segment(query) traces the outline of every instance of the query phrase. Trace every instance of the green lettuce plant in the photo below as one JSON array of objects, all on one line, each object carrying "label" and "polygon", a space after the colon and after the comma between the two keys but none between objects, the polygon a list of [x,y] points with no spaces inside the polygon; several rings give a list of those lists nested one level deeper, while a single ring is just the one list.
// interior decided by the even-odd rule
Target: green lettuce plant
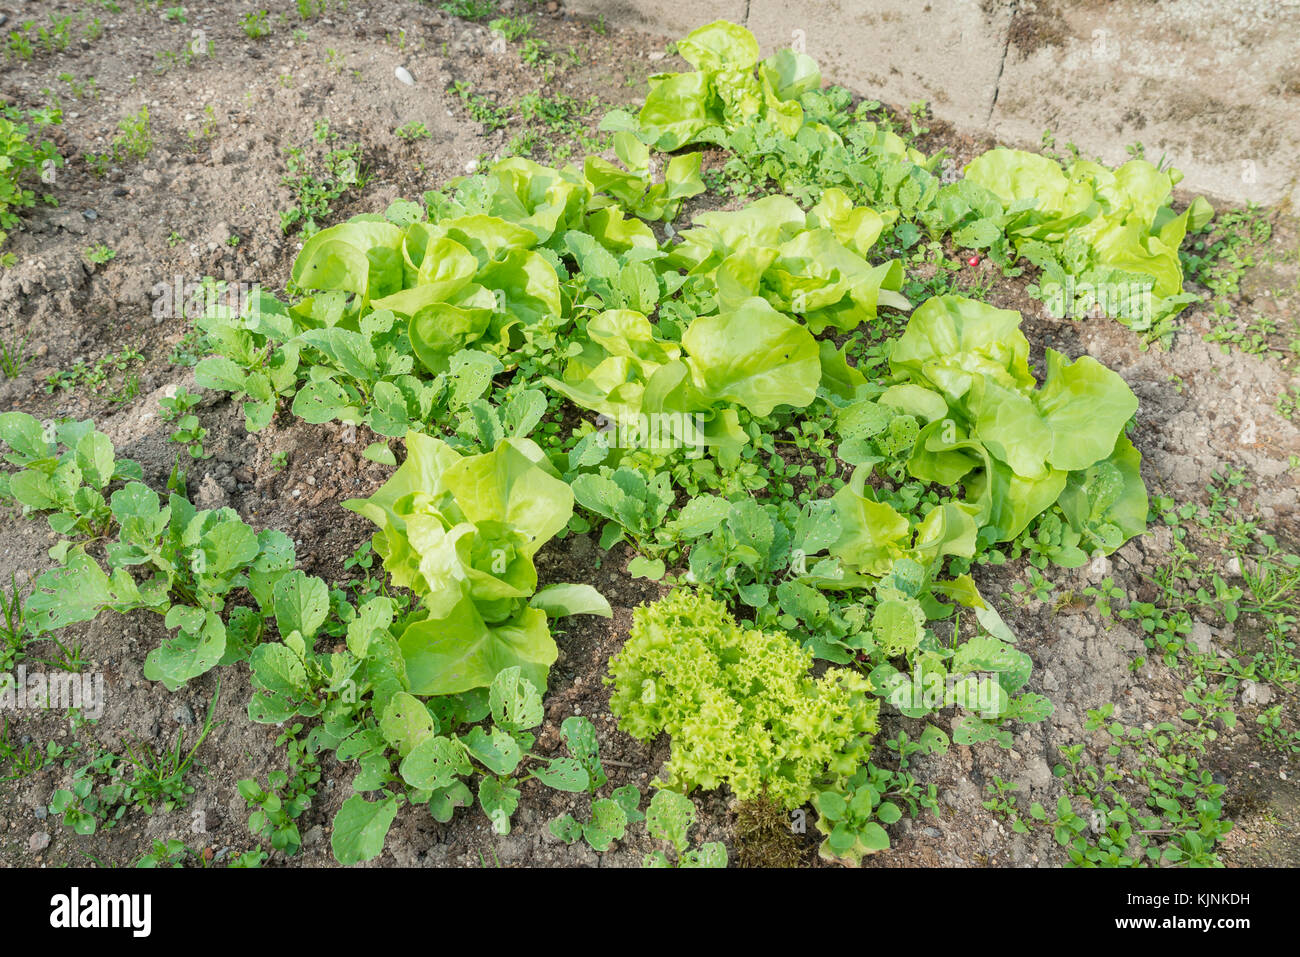
[{"label": "green lettuce plant", "polygon": [[922,423],[907,469],[915,478],[947,485],[963,482],[984,542],[1013,540],[1036,516],[1058,504],[1079,538],[1080,547],[1071,564],[1079,565],[1096,549],[1108,553],[1146,528],[1147,494],[1139,473],[1140,457],[1123,431],[1137,408],[1137,399],[1121,377],[1087,355],[1071,362],[1049,348],[1045,381],[1038,387],[1028,367],[1028,342],[1019,330],[1020,314],[957,296],[931,298],[914,312],[904,333],[894,344],[889,365],[902,384],[885,392],[880,401],[910,412]]},{"label": "green lettuce plant", "polygon": [[0,413],[0,440],[9,450],[4,457],[6,462],[18,468],[15,472],[0,474],[0,492],[6,492],[26,510],[45,513],[51,529],[61,540],[49,551],[52,558],[61,562],[75,543],[87,543],[110,533],[114,516],[105,495],[111,484],[143,478],[140,466],[132,460],[117,458],[111,441],[89,421],[40,422],[25,412]]},{"label": "green lettuce plant", "polygon": [[1043,270],[1036,292],[1062,315],[1079,316],[1098,308],[1151,339],[1170,340],[1173,317],[1196,297],[1184,291],[1178,250],[1187,232],[1199,230],[1213,213],[1199,197],[1180,215],[1171,211],[1171,191],[1183,176],[1138,158],[1115,169],[1079,159],[1066,168],[1043,154],[998,148],[974,158],[962,175],[937,172],[943,154],[928,158],[867,116],[879,105],[864,103],[849,112],[847,90],[820,90],[820,73],[813,59],[786,49],[759,64],[756,39],[744,28],[721,20],[695,31],[679,42],[679,50],[696,72],[656,75],[638,120],[638,136],[666,152],[700,141],[720,143],[734,154],[725,169],[737,182],[760,188],[768,179],[802,202],[811,203],[839,189],[854,203],[869,205],[887,219],[893,241],[906,250],[921,239],[923,230],[936,240],[948,235],[961,247],[986,250],[1006,268],[1020,255]]},{"label": "green lettuce plant", "polygon": [[406,623],[398,639],[412,693],[422,695],[452,694],[489,685],[498,672],[516,665],[535,686],[545,688],[548,669],[558,654],[546,618],[575,614],[612,614],[607,602],[588,585],[551,585],[537,592],[536,552],[567,525],[573,509],[573,494],[538,447],[528,439],[503,439],[491,452],[465,457],[440,439],[413,432],[406,436],[407,459],[382,488],[368,498],[343,503],[380,526],[372,542],[394,584],[412,590],[419,598],[420,612]]},{"label": "green lettuce plant", "polygon": [[[240,660],[260,636],[262,618],[248,607],[235,607],[234,596],[246,591],[264,611],[271,608],[277,583],[294,565],[293,543],[282,531],[254,531],[231,509],[201,510],[173,491],[166,501],[140,481],[139,465],[117,458],[111,441],[88,422],[65,422],[44,427],[25,412],[0,415],[0,438],[11,450],[6,460],[22,468],[6,478],[10,493],[27,507],[47,513],[52,528],[63,537],[50,551],[58,566],[40,575],[25,605],[26,619],[36,636],[96,618],[105,608],[124,613],[143,607],[163,616],[168,629],[177,632],[146,657],[144,675],[173,689],[219,664]],[[102,546],[107,572],[88,550]],[[111,483],[127,481],[105,498]]]},{"label": "green lettuce plant", "polygon": [[[356,729],[338,746],[338,757],[359,759],[362,768],[351,784],[355,793],[344,801],[334,820],[332,846],[337,861],[346,865],[375,858],[382,850],[388,829],[402,805],[425,805],[434,820],[446,824],[458,809],[474,803],[470,782],[477,775],[477,799],[495,834],[509,834],[521,794],[518,785],[533,778],[551,788],[572,793],[595,790],[607,781],[597,752],[595,728],[587,718],[572,716],[561,725],[568,756],[545,758],[532,753],[543,712],[541,692],[514,666],[499,671],[488,688],[462,697],[421,699],[403,691],[391,697],[375,723]],[[617,840],[617,820],[604,811],[590,834],[597,842]],[[630,807],[634,814],[640,796],[634,787]],[[471,725],[457,733],[458,725]]]},{"label": "green lettuce plant", "polygon": [[295,334],[293,323],[282,303],[269,294],[258,289],[241,310],[220,306],[195,319],[213,353],[196,364],[195,376],[199,386],[230,393],[237,400],[242,399],[246,429],[257,432],[270,423],[281,397],[294,395],[298,381],[299,353],[298,347],[285,345]]},{"label": "green lettuce plant", "polygon": [[[195,369],[199,383],[244,398],[247,426],[254,431],[268,424],[281,399],[291,399],[293,412],[313,424],[337,419],[395,437],[437,418],[460,415],[491,386],[492,376],[568,346],[561,338],[593,297],[603,296],[617,305],[652,311],[662,292],[658,274],[646,259],[661,258],[653,232],[640,219],[628,217],[620,197],[641,215],[669,215],[683,199],[698,192],[697,159],[672,162],[665,183],[650,181],[647,154],[624,151],[632,172],[592,165],[593,184],[572,166],[558,171],[518,157],[500,162],[484,173],[454,182],[451,195],[429,194],[430,209],[405,201],[394,202],[383,216],[362,215],[312,235],[295,261],[290,289],[298,297],[288,305],[258,289],[241,308],[215,307],[197,321],[215,351]],[[563,256],[577,256],[592,267],[585,273],[569,274]],[[609,264],[615,276],[606,284],[599,268]]]},{"label": "green lettuce plant", "polygon": [[1044,270],[1038,285],[1039,296],[1054,304],[1059,315],[1079,316],[1097,306],[1149,339],[1170,337],[1172,317],[1198,297],[1183,290],[1183,272],[1178,250],[1187,232],[1200,230],[1214,214],[1208,202],[1199,197],[1179,215],[1171,210],[1171,192],[1183,176],[1176,169],[1161,169],[1142,159],[1134,159],[1113,170],[1096,162],[1077,160],[1064,170],[1055,160],[1038,154],[999,148],[977,156],[965,169],[965,179],[993,193],[1004,208],[1004,230],[1019,253]]},{"label": "green lettuce plant", "polygon": [[860,866],[862,857],[888,848],[890,844],[884,825],[895,824],[902,816],[902,810],[892,801],[883,799],[882,789],[887,786],[892,774],[868,765],[854,774],[843,791],[825,791],[815,796],[813,803],[818,813],[816,828],[825,838],[819,848],[819,856],[824,860],[855,867]]},{"label": "green lettuce plant", "polygon": [[667,790],[658,790],[653,796],[645,813],[647,830],[652,839],[671,844],[677,858],[675,865],[662,850],[653,851],[643,860],[643,866],[649,868],[725,868],[727,864],[727,848],[719,842],[707,842],[694,849],[689,848],[689,833],[696,820],[696,807],[689,797]]},{"label": "green lettuce plant", "polygon": [[616,469],[603,468],[598,472],[586,472],[572,477],[571,486],[577,503],[606,521],[599,539],[601,547],[607,550],[619,541],[629,538],[641,551],[654,551],[654,544],[675,497],[667,474],[646,475],[643,471],[621,466]]},{"label": "green lettuce plant", "polygon": [[726,783],[741,800],[765,793],[773,801],[791,809],[805,802],[819,789],[837,787],[868,759],[879,707],[865,678],[849,670],[834,669],[818,680],[809,675],[813,655],[780,631],[765,632],[738,624],[722,603],[701,592],[678,588],[663,600],[636,608],[630,637],[611,662],[606,682],[614,686],[610,704],[622,730],[644,741],[667,731],[673,745],[662,786],[687,793],[697,787],[712,789]]},{"label": "green lettuce plant", "polygon": [[819,88],[821,75],[813,58],[786,48],[760,63],[758,43],[747,29],[720,19],[692,32],[677,42],[678,53],[697,69],[693,73],[657,74],[649,78],[649,91],[638,118],[643,131],[658,149],[672,151],[702,139],[702,134],[711,128],[737,124],[757,115],[769,119],[791,135],[799,130],[805,119],[797,98],[805,91]]},{"label": "green lettuce plant", "polygon": [[[606,194],[624,209],[640,219],[670,221],[675,219],[683,200],[704,192],[705,187],[699,175],[703,153],[693,153],[674,156],[666,165],[664,181],[655,183],[651,177],[651,150],[630,128],[614,133],[614,152],[627,169],[621,169],[613,163],[596,156],[586,156],[584,163],[584,176],[596,194]],[[608,129],[612,123],[608,117],[601,127]],[[592,207],[597,209],[599,200],[593,200]]]},{"label": "green lettuce plant", "polygon": [[813,400],[821,376],[820,353],[816,342],[805,328],[756,296],[727,311],[693,320],[678,343],[658,339],[648,317],[631,309],[604,312],[587,323],[588,344],[567,365],[563,380],[547,377],[547,384],[577,404],[622,423],[647,414],[691,417],[685,444],[717,447],[724,453],[733,452],[749,440],[738,424],[736,406],[764,415],[779,405],[804,406]]},{"label": "green lettuce plant", "polygon": [[119,535],[106,546],[109,573],[79,545],[68,551],[61,566],[41,574],[25,607],[34,632],[42,633],[94,618],[106,608],[123,614],[142,607],[163,615],[167,627],[178,632],[146,657],[144,675],[174,690],[220,663],[238,661],[261,636],[261,617],[250,609],[231,605],[237,591],[248,591],[263,609],[271,606],[276,585],[294,564],[293,542],[277,530],[254,531],[232,509],[200,510],[174,492],[164,504],[157,494],[140,482],[130,482],[111,496],[110,507]]},{"label": "green lettuce plant", "polygon": [[[790,503],[761,505],[750,498],[732,503],[710,495],[696,498],[666,528],[690,543],[689,579],[753,609],[759,627],[779,627],[799,637],[813,655],[840,664],[853,664],[870,675],[872,691],[914,719],[951,706],[961,708],[963,733],[1009,740],[1004,721],[1040,721],[1051,713],[1051,704],[1039,695],[1022,692],[1033,665],[997,612],[983,600],[969,575],[945,577],[947,556],[968,560],[976,554],[974,507],[957,502],[941,502],[918,515],[900,513],[865,484],[867,469],[859,467],[850,482],[832,497],[796,509]],[[951,617],[961,608],[971,610],[981,631],[966,639],[955,625],[951,641],[939,638],[930,622]]]},{"label": "green lettuce plant", "polygon": [[814,334],[830,328],[845,332],[876,318],[879,305],[907,311],[912,304],[899,293],[904,273],[897,259],[873,266],[866,258],[888,221],[869,207],[855,207],[843,191],[830,188],[806,214],[792,199],[777,195],[766,197],[735,211],[703,213],[695,217],[693,227],[680,233],[680,242],[672,246],[669,262],[687,270],[690,275],[707,275],[716,285],[719,311],[728,311],[758,295],[779,311],[800,316]]}]

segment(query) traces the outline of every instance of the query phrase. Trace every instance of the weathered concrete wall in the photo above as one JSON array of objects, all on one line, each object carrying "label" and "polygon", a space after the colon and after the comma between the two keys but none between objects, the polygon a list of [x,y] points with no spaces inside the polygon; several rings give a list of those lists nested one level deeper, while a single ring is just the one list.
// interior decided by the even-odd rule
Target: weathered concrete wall
[{"label": "weathered concrete wall", "polygon": [[1056,134],[1058,150],[1067,140],[1113,164],[1126,159],[1125,146],[1140,141],[1153,162],[1163,154],[1187,175],[1182,188],[1235,202],[1288,203],[1300,210],[1300,0],[804,0],[697,0],[566,0],[570,10],[674,37],[720,17],[749,26],[766,53],[798,41],[820,62],[825,78],[898,107],[926,99],[936,116],[969,133],[989,132],[1005,145],[1035,148],[1046,128]]}]

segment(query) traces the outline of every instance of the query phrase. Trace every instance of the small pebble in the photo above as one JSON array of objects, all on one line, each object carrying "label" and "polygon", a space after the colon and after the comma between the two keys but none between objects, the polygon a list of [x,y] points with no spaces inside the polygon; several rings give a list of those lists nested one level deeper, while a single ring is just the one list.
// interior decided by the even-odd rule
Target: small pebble
[{"label": "small pebble", "polygon": [[31,835],[28,842],[28,848],[29,852],[36,853],[42,851],[50,845],[51,838],[48,832],[36,832]]},{"label": "small pebble", "polygon": [[395,68],[394,74],[397,79],[404,84],[409,86],[414,85],[414,80],[411,74],[404,67],[399,66]]}]

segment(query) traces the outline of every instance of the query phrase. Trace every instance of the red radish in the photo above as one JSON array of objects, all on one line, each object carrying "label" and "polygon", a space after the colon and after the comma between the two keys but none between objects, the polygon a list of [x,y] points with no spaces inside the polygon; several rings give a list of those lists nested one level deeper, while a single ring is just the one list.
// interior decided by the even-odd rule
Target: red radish
[{"label": "red radish", "polygon": [[967,265],[973,268],[978,266],[980,263],[980,257],[975,255],[971,255],[967,260]]}]

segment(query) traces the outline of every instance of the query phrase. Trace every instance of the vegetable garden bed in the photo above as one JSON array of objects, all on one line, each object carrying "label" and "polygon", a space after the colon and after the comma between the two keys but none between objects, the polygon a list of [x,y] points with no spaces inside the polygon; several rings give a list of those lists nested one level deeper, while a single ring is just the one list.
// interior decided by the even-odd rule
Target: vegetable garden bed
[{"label": "vegetable garden bed", "polygon": [[719,21],[663,48],[546,5],[302,2],[282,15],[251,5],[43,4],[32,25],[10,19],[1,146],[17,163],[0,284],[4,584],[0,853],[3,863],[445,866],[1195,865],[1295,863],[1296,617],[1300,602],[1296,481],[1300,272],[1295,221],[1286,211],[1220,209],[1174,192],[1180,175],[1142,155],[1114,170],[1046,137],[1038,153],[978,143],[823,82],[813,57],[785,49],[764,58],[745,29]]}]

